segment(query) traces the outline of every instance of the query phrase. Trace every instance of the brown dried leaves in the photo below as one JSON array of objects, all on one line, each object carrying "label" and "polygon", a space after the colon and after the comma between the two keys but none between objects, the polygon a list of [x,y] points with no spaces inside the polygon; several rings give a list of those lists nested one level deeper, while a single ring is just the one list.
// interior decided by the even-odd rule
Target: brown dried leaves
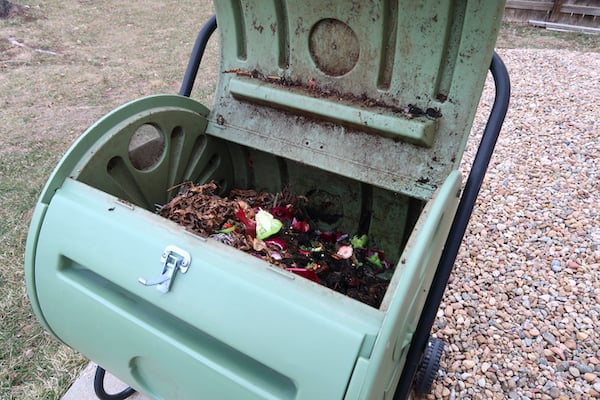
[{"label": "brown dried leaves", "polygon": [[184,184],[180,191],[181,193],[160,209],[160,215],[183,226],[187,229],[200,235],[200,236],[207,237],[219,230],[226,222],[235,220],[234,214],[238,207],[237,202],[216,195],[217,185],[213,182],[197,186],[191,183]]}]

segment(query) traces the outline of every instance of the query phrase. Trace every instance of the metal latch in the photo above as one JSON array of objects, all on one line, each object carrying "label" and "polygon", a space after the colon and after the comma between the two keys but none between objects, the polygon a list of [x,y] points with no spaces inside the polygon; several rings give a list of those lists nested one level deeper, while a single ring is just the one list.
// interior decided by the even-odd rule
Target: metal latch
[{"label": "metal latch", "polygon": [[159,291],[163,293],[169,292],[176,271],[178,270],[182,273],[186,273],[189,268],[191,261],[191,257],[188,252],[170,244],[165,249],[162,254],[160,260],[163,266],[162,274],[159,277],[152,279],[139,278],[138,281],[145,286],[156,286]]}]

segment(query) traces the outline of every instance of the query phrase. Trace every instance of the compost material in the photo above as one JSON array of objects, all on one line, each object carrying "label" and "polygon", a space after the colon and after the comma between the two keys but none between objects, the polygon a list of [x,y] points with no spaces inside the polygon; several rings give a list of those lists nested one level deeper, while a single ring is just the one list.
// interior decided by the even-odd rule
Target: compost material
[{"label": "compost material", "polygon": [[379,307],[388,286],[391,273],[391,265],[382,250],[369,247],[368,235],[361,233],[321,231],[311,222],[311,218],[305,207],[308,201],[304,196],[294,195],[288,188],[277,194],[238,189],[231,190],[227,197],[217,195],[218,188],[214,181],[203,185],[185,183],[169,190],[180,191],[173,199],[158,210],[160,215],[203,237],[211,238],[262,259],[278,267],[289,271],[374,307]]}]

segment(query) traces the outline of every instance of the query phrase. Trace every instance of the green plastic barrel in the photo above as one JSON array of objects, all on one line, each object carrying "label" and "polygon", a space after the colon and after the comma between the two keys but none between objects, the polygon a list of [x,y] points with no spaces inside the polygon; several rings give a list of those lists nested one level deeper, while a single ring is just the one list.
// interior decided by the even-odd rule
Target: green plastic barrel
[{"label": "green plastic barrel", "polygon": [[[61,160],[42,192],[30,225],[25,264],[29,297],[35,312],[48,331],[141,392],[158,399],[388,399],[392,397],[460,197],[461,175],[457,170],[479,100],[502,15],[503,2],[471,1],[376,1],[365,3],[349,1],[257,2],[236,0],[215,2],[221,43],[220,71],[214,103],[210,109],[189,98],[162,94],[137,100],[112,111],[85,132]],[[380,307],[369,306],[211,239],[200,237],[153,212],[172,197],[168,189],[184,181],[218,183],[223,195],[233,188],[251,188],[276,192],[291,184],[297,193],[326,199],[342,217],[324,227],[351,232],[368,225],[368,235],[383,246],[396,267]],[[154,280],[169,274],[169,280]]]}]

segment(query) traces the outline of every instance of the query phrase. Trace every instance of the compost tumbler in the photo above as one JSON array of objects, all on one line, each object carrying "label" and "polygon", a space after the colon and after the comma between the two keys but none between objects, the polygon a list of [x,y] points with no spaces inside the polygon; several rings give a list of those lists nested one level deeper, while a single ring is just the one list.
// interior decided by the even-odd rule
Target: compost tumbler
[{"label": "compost tumbler", "polygon": [[[211,110],[188,97],[202,51],[193,58],[180,95],[155,95],[133,101],[108,114],[83,134],[62,159],[43,190],[33,216],[26,251],[26,275],[29,295],[36,315],[50,333],[140,391],[156,399],[403,399],[417,375],[421,391],[431,385],[441,344],[428,341],[429,332],[459,244],[494,144],[488,145],[476,182],[461,192],[462,177],[458,167],[481,94],[503,12],[503,3],[479,0],[441,1],[267,1],[215,1],[221,52],[217,89]],[[396,266],[380,307],[372,307],[212,239],[203,238],[156,214],[154,208],[171,200],[170,188],[188,180],[198,184],[215,181],[224,195],[232,188],[253,188],[275,193],[290,185],[316,207],[324,207],[316,223],[324,229],[366,233],[384,249]],[[214,20],[198,40],[202,47],[215,26]],[[501,111],[494,128],[497,134],[504,115]],[[470,198],[460,209],[467,190]]]}]

